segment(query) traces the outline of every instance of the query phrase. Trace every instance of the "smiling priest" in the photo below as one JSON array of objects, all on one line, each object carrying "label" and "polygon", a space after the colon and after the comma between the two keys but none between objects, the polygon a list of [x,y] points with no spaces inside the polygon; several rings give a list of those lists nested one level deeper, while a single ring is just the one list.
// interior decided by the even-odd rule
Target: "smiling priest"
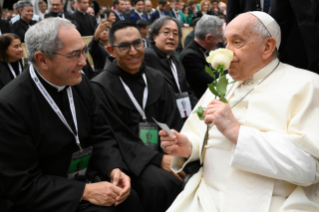
[{"label": "smiling priest", "polygon": [[[279,26],[273,18],[264,12],[249,12],[240,15],[230,22],[226,28],[224,36],[226,43],[226,48],[234,52],[234,57],[228,70],[229,77],[238,82],[229,85],[226,96],[228,104],[214,99],[214,96],[208,89],[197,105],[206,106],[204,122],[200,121],[196,114],[192,114],[186,122],[180,134],[175,131],[175,136],[171,136],[161,130],[161,144],[166,152],[175,156],[172,162],[172,169],[178,172],[189,162],[200,159],[203,164],[202,168],[190,179],[182,193],[177,198],[168,211],[173,212],[249,212],[287,212],[298,211],[317,212],[319,207],[319,161],[319,75],[281,63],[277,58],[277,51],[279,47],[281,34]],[[203,142],[208,124],[209,133],[207,145],[203,146]]]}]

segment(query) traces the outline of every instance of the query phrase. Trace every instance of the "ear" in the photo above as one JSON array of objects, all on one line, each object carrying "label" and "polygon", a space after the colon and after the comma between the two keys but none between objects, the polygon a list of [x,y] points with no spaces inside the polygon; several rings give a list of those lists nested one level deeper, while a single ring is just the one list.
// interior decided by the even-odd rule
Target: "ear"
[{"label": "ear", "polygon": [[276,41],[273,37],[269,37],[264,40],[264,45],[262,53],[262,57],[263,59],[267,59],[271,57],[274,50],[275,50],[276,46]]},{"label": "ear", "polygon": [[41,70],[48,70],[48,61],[49,59],[43,52],[39,51],[35,53],[34,57],[36,61],[38,68],[39,66]]},{"label": "ear", "polygon": [[107,46],[107,51],[115,58],[114,52],[114,48],[111,46]]},{"label": "ear", "polygon": [[205,37],[205,39],[204,39],[206,43],[210,43],[209,42],[212,36],[209,34],[208,33]]},{"label": "ear", "polygon": [[153,40],[156,44],[156,41],[157,35],[153,35]]}]

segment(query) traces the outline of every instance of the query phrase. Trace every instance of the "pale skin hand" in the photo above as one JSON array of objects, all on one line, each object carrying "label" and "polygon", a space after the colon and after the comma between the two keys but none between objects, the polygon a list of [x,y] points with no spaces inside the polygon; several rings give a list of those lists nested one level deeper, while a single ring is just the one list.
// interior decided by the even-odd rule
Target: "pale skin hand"
[{"label": "pale skin hand", "polygon": [[85,189],[82,196],[82,199],[88,201],[93,204],[101,206],[110,206],[114,205],[115,206],[121,203],[129,196],[130,192],[130,178],[118,169],[113,169],[110,174],[111,182],[101,182],[90,184],[86,184]]},{"label": "pale skin hand", "polygon": [[218,100],[212,100],[208,105],[205,110],[204,115],[204,120],[205,124],[209,125],[213,123],[222,134],[232,142],[235,144],[237,143],[240,126],[240,124],[234,116],[229,105],[222,102]]},{"label": "pale skin hand", "polygon": [[96,40],[96,42],[99,38],[101,33],[109,26],[109,22],[107,22],[107,21],[103,19],[102,21],[101,19],[101,22],[98,26],[94,34],[94,40]]},{"label": "pale skin hand", "polygon": [[116,200],[114,204],[116,206],[123,202],[125,200],[126,200],[130,193],[131,184],[130,183],[130,178],[124,173],[119,169],[117,168],[111,171],[110,176],[112,184],[122,189],[118,196],[117,195]]}]

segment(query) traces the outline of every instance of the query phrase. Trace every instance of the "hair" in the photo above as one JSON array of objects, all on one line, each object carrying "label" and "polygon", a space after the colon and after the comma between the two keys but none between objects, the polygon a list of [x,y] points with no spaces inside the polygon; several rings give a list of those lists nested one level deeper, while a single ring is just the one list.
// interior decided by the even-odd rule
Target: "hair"
[{"label": "hair", "polygon": [[211,0],[211,4],[215,2],[220,3],[216,0]]},{"label": "hair", "polygon": [[[38,3],[38,7],[39,6],[43,4],[45,4],[47,3],[43,1],[39,1]],[[61,1],[62,1],[63,0],[61,0]]]},{"label": "hair", "polygon": [[8,57],[6,51],[11,44],[11,42],[15,39],[19,39],[21,42],[21,38],[17,35],[13,33],[6,33],[1,36],[0,37],[0,61],[4,62],[8,62]]},{"label": "hair", "polygon": [[206,0],[202,0],[200,3],[200,11],[202,11],[202,8],[205,2],[206,3],[207,2],[209,6],[210,9],[211,5],[210,1]]},{"label": "hair", "polygon": [[132,0],[131,3],[132,5],[136,5],[139,1],[143,1],[144,4],[144,0]]},{"label": "hair", "polygon": [[167,1],[165,0],[159,0],[158,3],[160,5],[166,5],[167,3]]},{"label": "hair", "polygon": [[109,41],[110,45],[113,45],[116,39],[115,34],[116,31],[122,29],[129,27],[135,27],[138,31],[140,35],[141,35],[140,31],[135,23],[127,20],[121,20],[123,21],[118,21],[113,24],[109,32]]},{"label": "hair", "polygon": [[213,36],[214,36],[218,35],[220,26],[224,25],[223,24],[223,21],[219,18],[217,16],[205,15],[201,17],[201,18],[197,23],[195,31],[195,38],[200,39],[205,39],[206,35],[209,34]]},{"label": "hair", "polygon": [[60,37],[58,37],[58,32],[61,27],[72,28],[76,28],[74,24],[72,24],[69,20],[61,18],[48,18],[36,24],[29,28],[25,35],[25,41],[27,49],[28,57],[29,61],[34,64],[36,63],[34,56],[36,52],[41,51],[45,54],[51,59],[52,59],[56,51],[63,48],[63,45]]},{"label": "hair", "polygon": [[139,29],[142,28],[147,28],[145,27],[149,26],[149,22],[145,20],[141,19],[139,19],[136,23],[136,24]]},{"label": "hair", "polygon": [[25,1],[21,0],[17,2],[17,10],[22,10],[26,7],[28,6],[32,6],[33,7],[32,3],[28,1]]},{"label": "hair", "polygon": [[110,9],[106,9],[103,13],[104,13],[107,20],[110,14],[111,13],[112,13],[116,16],[115,12],[114,11]]},{"label": "hair", "polygon": [[196,28],[197,24],[197,22],[202,18],[197,18],[193,20],[191,24],[192,28],[193,27],[195,26]]},{"label": "hair", "polygon": [[12,7],[13,7],[13,10],[17,10],[17,3],[14,3]]},{"label": "hair", "polygon": [[119,4],[119,0],[113,0],[113,7],[116,7],[114,6]]},{"label": "hair", "polygon": [[179,37],[179,41],[181,41],[182,35],[182,27],[180,22],[176,19],[170,16],[164,16],[154,21],[150,28],[151,28],[149,33],[149,37],[152,43],[153,41],[154,43],[153,37],[154,35],[158,35],[159,33],[159,31],[163,25],[169,21],[174,21],[176,24],[178,28]]},{"label": "hair", "polygon": [[187,8],[189,7],[185,4],[183,7],[182,11],[185,15],[185,12],[184,12],[186,8]]},{"label": "hair", "polygon": [[187,5],[190,6],[197,3],[196,2],[195,0],[194,0],[188,0]]},{"label": "hair", "polygon": [[181,0],[172,0],[172,3],[181,2]]}]

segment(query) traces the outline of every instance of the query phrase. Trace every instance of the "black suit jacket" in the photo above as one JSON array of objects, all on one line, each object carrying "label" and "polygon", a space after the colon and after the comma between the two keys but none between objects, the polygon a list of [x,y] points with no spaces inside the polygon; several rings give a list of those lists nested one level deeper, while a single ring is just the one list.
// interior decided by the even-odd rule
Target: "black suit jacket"
[{"label": "black suit jacket", "polygon": [[81,35],[82,36],[90,36],[94,35],[95,30],[97,26],[96,18],[87,13],[85,15],[77,10],[73,13],[73,18],[76,23],[77,28]]},{"label": "black suit jacket", "polygon": [[0,29],[2,34],[9,33],[11,32],[11,30],[9,22],[5,20],[0,19]]},{"label": "black suit jacket", "polygon": [[[0,91],[0,106],[1,110],[0,117],[0,167],[7,167],[0,170],[0,185],[8,199],[12,201],[14,205],[11,211],[19,212],[24,211],[51,211],[68,212],[76,210],[84,190],[85,182],[66,179],[73,152],[79,150],[73,135],[61,121],[44,98],[32,80],[28,68],[20,76],[10,83]],[[97,101],[87,78],[82,75],[82,82],[72,88],[77,118],[79,138],[82,148],[93,146],[93,154],[90,161],[89,170],[98,172],[99,176],[106,177],[113,168],[126,168],[117,149],[114,148],[117,143],[108,124],[102,120],[97,108]],[[48,84],[39,76],[40,80],[56,102],[67,120],[72,119],[67,97],[63,98],[56,89]]]},{"label": "black suit jacket", "polygon": [[[57,17],[58,17],[58,14],[52,11],[44,15],[44,18]],[[65,18],[71,21],[74,21],[72,15],[66,12],[64,12],[64,14]]]},{"label": "black suit jacket", "polygon": [[[204,14],[200,11],[198,11],[194,16],[194,18],[192,19],[201,18],[203,15]],[[210,9],[207,13],[207,15],[214,15],[214,14]]]},{"label": "black suit jacket", "polygon": [[[145,50],[145,54],[144,61],[146,65],[151,67],[157,70],[161,71],[165,78],[166,82],[169,86],[170,89],[175,93],[179,93],[179,91],[174,77],[172,73],[171,66],[168,59],[167,58],[166,54],[161,51],[155,46],[151,47],[153,48],[148,48]],[[190,99],[192,107],[193,108],[194,108],[198,100],[193,91],[190,87],[186,79],[186,74],[183,66],[181,62],[174,56],[171,57],[176,67],[178,75],[179,85],[180,83],[180,88],[182,92],[188,92]]]},{"label": "black suit jacket", "polygon": [[0,89],[1,89],[6,85],[12,80],[13,80],[12,75],[9,73],[11,72],[7,64],[3,62],[0,62]]},{"label": "black suit jacket", "polygon": [[[115,11],[114,13],[116,17],[116,22],[121,20],[117,13]],[[124,19],[125,21],[126,19],[126,17],[123,13],[122,15]]]},{"label": "black suit jacket", "polygon": [[[205,71],[205,66],[209,66],[209,65],[206,61],[206,56],[203,54],[207,51],[202,47],[194,40],[192,40],[187,47],[185,47],[179,56],[179,58],[185,69],[186,73],[186,77],[189,84],[191,88],[195,93],[195,94],[199,100],[207,88],[207,84],[211,83],[214,79],[207,73]],[[216,76],[217,78],[217,73]]]},{"label": "black suit jacket", "polygon": [[92,57],[94,63],[94,67],[95,71],[100,71],[104,68],[107,57],[112,55],[106,50],[106,48],[100,42],[100,40],[95,41],[94,36],[89,44],[89,51]]},{"label": "black suit jacket", "polygon": [[21,38],[21,42],[23,43],[25,42],[24,39],[26,31],[30,28],[28,27],[31,26],[37,23],[37,21],[31,20],[29,24],[28,24],[24,21],[21,19],[17,21],[12,25],[12,29],[11,32],[16,34]]},{"label": "black suit jacket", "polygon": [[238,15],[245,12],[252,11],[260,10],[260,0],[228,0],[227,3],[227,11],[226,22],[227,24]]}]

